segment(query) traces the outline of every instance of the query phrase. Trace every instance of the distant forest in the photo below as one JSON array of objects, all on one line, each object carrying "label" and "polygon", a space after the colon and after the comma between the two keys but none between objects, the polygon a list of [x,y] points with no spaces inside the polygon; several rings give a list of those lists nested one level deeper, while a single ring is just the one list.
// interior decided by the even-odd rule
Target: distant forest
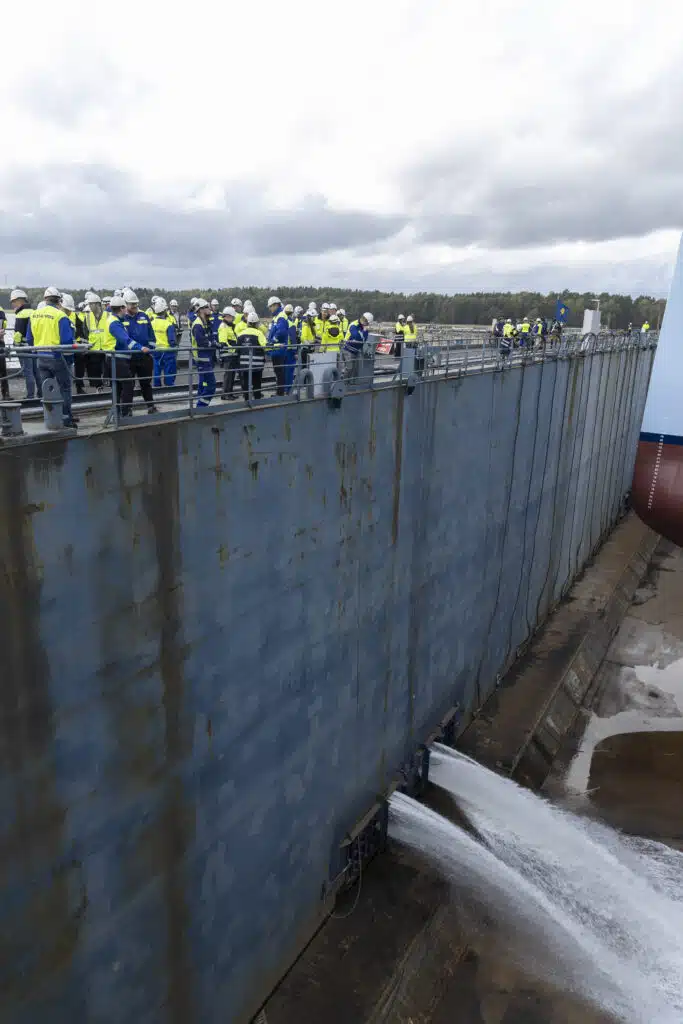
[{"label": "distant forest", "polygon": [[[554,317],[557,299],[561,300],[570,310],[569,325],[581,327],[584,308],[595,308],[595,299],[599,297],[603,326],[614,328],[626,328],[630,323],[638,327],[647,319],[653,327],[659,327],[666,300],[643,296],[637,298],[621,295],[564,292],[545,295],[530,291],[511,293],[480,293],[445,295],[423,292],[407,295],[403,293],[294,286],[279,286],[275,288],[233,287],[218,290],[198,288],[180,291],[163,288],[135,288],[143,309],[148,306],[152,294],[161,294],[168,298],[175,297],[184,312],[192,295],[201,295],[208,299],[217,298],[222,308],[235,296],[251,299],[259,312],[265,315],[267,298],[275,293],[285,302],[306,307],[312,299],[320,306],[321,301],[333,301],[351,317],[370,310],[379,321],[393,321],[399,313],[412,314],[418,323],[433,323],[489,325],[495,316],[516,318]],[[42,289],[25,288],[34,305],[42,296]],[[0,305],[9,310],[9,291],[0,291]],[[111,293],[112,287],[96,286],[95,290],[102,296]],[[83,299],[83,289],[74,289],[72,293],[77,303]]]}]

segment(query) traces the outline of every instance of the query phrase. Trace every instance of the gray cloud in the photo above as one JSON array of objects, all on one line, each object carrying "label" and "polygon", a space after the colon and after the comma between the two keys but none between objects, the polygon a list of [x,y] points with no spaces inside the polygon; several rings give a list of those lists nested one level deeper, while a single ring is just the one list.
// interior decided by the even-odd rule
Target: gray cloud
[{"label": "gray cloud", "polygon": [[190,195],[184,209],[140,197],[130,176],[102,165],[78,166],[48,166],[24,175],[6,175],[0,182],[0,246],[6,255],[26,253],[59,253],[66,265],[104,265],[126,258],[160,267],[183,268],[212,264],[219,259],[262,257],[281,254],[327,253],[351,247],[358,250],[391,237],[405,225],[405,218],[356,211],[334,210],[322,196],[311,196],[295,208],[286,211],[268,209],[258,185],[234,185],[224,190],[224,209],[210,210],[192,207]]},{"label": "gray cloud", "polygon": [[599,106],[591,103],[593,83],[587,83],[579,120],[565,128],[559,121],[555,140],[549,138],[544,149],[528,134],[529,156],[520,150],[514,164],[510,163],[511,146],[476,142],[450,148],[414,164],[401,178],[402,191],[419,241],[442,242],[458,246],[476,244],[491,248],[514,248],[579,241],[595,242],[624,237],[638,237],[658,230],[683,227],[683,70],[674,65],[657,82],[632,95],[602,96]]}]

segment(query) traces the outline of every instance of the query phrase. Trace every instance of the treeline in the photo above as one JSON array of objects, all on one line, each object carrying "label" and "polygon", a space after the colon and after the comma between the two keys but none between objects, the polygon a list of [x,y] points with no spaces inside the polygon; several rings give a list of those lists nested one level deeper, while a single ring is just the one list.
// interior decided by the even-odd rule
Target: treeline
[{"label": "treeline", "polygon": [[[564,292],[546,295],[528,291],[512,293],[497,292],[445,295],[423,292],[408,295],[400,292],[367,291],[346,289],[280,286],[276,288],[244,287],[233,286],[225,289],[196,289],[179,291],[165,288],[135,288],[143,308],[148,307],[152,294],[160,294],[178,299],[182,310],[186,310],[193,295],[201,295],[208,299],[217,298],[222,309],[235,296],[250,298],[259,312],[265,315],[267,298],[276,293],[282,300],[305,308],[312,299],[320,306],[322,301],[333,301],[353,318],[368,309],[379,321],[393,321],[399,313],[412,314],[418,323],[464,324],[489,325],[495,316],[510,317],[516,320],[525,316],[554,318],[557,300],[561,300],[570,309],[569,326],[582,326],[584,308],[595,308],[595,299],[599,297],[603,326],[624,329],[630,324],[640,326],[646,319],[654,327],[659,327],[666,300],[645,296],[633,297],[621,295]],[[43,288],[25,288],[34,305],[41,299]],[[8,309],[9,291],[0,291],[0,305]],[[77,303],[83,299],[85,291],[75,288],[72,293]],[[95,290],[102,296],[112,292],[113,288],[96,286]]]}]

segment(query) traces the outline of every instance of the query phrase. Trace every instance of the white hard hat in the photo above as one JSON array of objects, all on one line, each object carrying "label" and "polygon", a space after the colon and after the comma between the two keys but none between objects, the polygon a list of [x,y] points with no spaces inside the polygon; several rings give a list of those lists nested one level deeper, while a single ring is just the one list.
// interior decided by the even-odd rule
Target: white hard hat
[{"label": "white hard hat", "polygon": [[127,304],[137,304],[139,301],[137,294],[130,288],[126,288],[123,293],[123,297]]},{"label": "white hard hat", "polygon": [[341,307],[338,311],[338,312],[340,316],[341,317],[345,316],[345,310],[342,308]]},{"label": "white hard hat", "polygon": [[316,301],[310,301],[309,304],[308,308],[313,311],[317,311],[317,306],[315,302]]},{"label": "white hard hat", "polygon": [[408,323],[409,322],[414,322],[414,318],[412,315],[408,315],[406,319]]},{"label": "white hard hat", "polygon": [[512,323],[512,319],[510,318],[509,317],[506,321],[506,323],[510,324]]},{"label": "white hard hat", "polygon": [[123,289],[119,288],[118,288],[114,290],[114,297],[122,297],[123,295]]},{"label": "white hard hat", "polygon": [[340,323],[340,319],[338,315],[335,313],[329,317],[329,323]]},{"label": "white hard hat", "polygon": [[524,317],[523,320],[523,322],[529,322],[529,318],[528,317]]},{"label": "white hard hat", "polygon": [[212,298],[210,302],[211,307],[215,307],[217,309],[219,306],[219,302],[216,298]]},{"label": "white hard hat", "polygon": [[279,305],[281,304],[281,300],[276,296],[271,296],[268,300],[267,304],[268,306],[269,307],[273,305]]},{"label": "white hard hat", "polygon": [[90,303],[97,303],[101,302],[100,296],[96,293],[92,291],[88,291],[85,295],[85,302],[89,304]]},{"label": "white hard hat", "polygon": [[336,311],[337,309],[337,307],[335,303],[333,302],[332,302],[328,304],[328,309]]},{"label": "white hard hat", "polygon": [[210,304],[206,299],[202,298],[197,298],[195,301],[195,309],[197,312],[202,309],[210,308]]},{"label": "white hard hat", "polygon": [[72,295],[68,293],[62,293],[61,298],[61,305],[66,309],[72,312],[75,312],[75,304],[74,299]]},{"label": "white hard hat", "polygon": [[367,312],[363,314],[363,317],[368,325],[372,324],[374,321],[374,317],[372,313],[368,312]]},{"label": "white hard hat", "polygon": [[233,297],[231,304],[233,307],[237,306],[241,306],[243,305],[242,300],[237,297],[235,297],[234,299]]},{"label": "white hard hat", "polygon": [[[244,301],[243,308],[245,312],[252,311],[255,309],[251,300],[248,299]],[[233,301],[233,307],[234,305],[234,299]]]},{"label": "white hard hat", "polygon": [[402,320],[406,319],[405,315],[401,313],[402,314],[399,314],[397,318],[398,320]]},{"label": "white hard hat", "polygon": [[[110,305],[112,300],[112,296],[105,296],[103,300],[104,305],[105,304]],[[95,301],[94,299],[90,301]]]},{"label": "white hard hat", "polygon": [[113,308],[121,308],[125,307],[126,303],[123,296],[115,294],[109,301],[109,305]]},{"label": "white hard hat", "polygon": [[540,318],[536,318],[536,323],[542,323],[542,319],[539,317]]},{"label": "white hard hat", "polygon": [[328,310],[331,308],[330,307],[329,303],[325,302],[323,302],[321,306],[321,310]]},{"label": "white hard hat", "polygon": [[10,296],[10,301],[21,299],[28,300],[28,295],[23,289],[16,288],[11,291]]},{"label": "white hard hat", "polygon": [[170,300],[170,306],[173,307],[177,307],[178,305],[178,301],[174,298]]},{"label": "white hard hat", "polygon": [[191,309],[196,310],[197,306],[197,304],[201,301],[200,298],[195,296],[191,298],[190,303],[190,307]]},{"label": "white hard hat", "polygon": [[303,313],[303,307],[299,306],[295,306],[294,311],[295,315],[299,315]]},{"label": "white hard hat", "polygon": [[61,292],[55,286],[50,286],[45,289],[44,294],[44,299],[51,298],[61,298]]},{"label": "white hard hat", "polygon": [[222,311],[222,316],[231,316],[236,317],[236,310],[231,306],[226,306]]},{"label": "white hard hat", "polygon": [[247,323],[259,323],[259,317],[257,313],[253,310],[247,313]]},{"label": "white hard hat", "polygon": [[152,308],[155,313],[159,314],[167,311],[168,305],[164,297],[159,296],[155,296],[152,300]]},{"label": "white hard hat", "polygon": [[292,304],[286,304],[284,307],[284,312],[288,313],[292,313],[294,312],[294,308]]}]

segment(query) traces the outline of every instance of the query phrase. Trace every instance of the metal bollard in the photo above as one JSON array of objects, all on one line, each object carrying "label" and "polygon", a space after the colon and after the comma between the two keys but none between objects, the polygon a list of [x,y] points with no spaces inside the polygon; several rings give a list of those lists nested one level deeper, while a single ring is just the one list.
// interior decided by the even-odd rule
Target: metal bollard
[{"label": "metal bollard", "polygon": [[60,430],[64,430],[63,417],[63,401],[60,389],[54,379],[48,378],[42,383],[42,399],[45,428],[50,431]]},{"label": "metal bollard", "polygon": [[24,434],[21,417],[21,403],[7,402],[0,402],[0,425],[2,437],[10,437],[21,436]]}]

